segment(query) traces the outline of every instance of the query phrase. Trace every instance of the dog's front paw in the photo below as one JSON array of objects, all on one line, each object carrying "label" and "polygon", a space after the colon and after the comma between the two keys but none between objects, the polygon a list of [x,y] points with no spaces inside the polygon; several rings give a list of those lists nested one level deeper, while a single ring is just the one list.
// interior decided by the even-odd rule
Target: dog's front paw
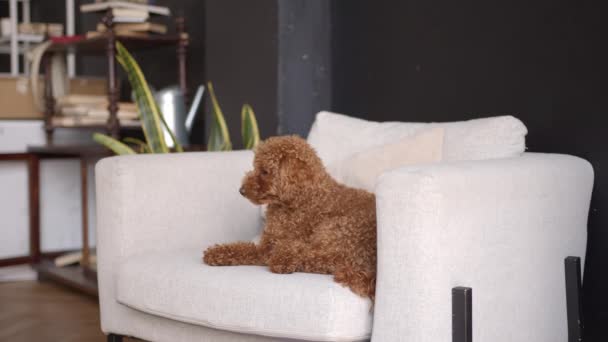
[{"label": "dog's front paw", "polygon": [[268,262],[269,270],[274,273],[287,274],[296,272],[300,266],[296,258],[291,255],[287,254],[283,254],[275,253]]},{"label": "dog's front paw", "polygon": [[226,250],[220,245],[217,245],[210,247],[204,251],[203,256],[203,261],[207,264],[213,266],[220,266],[225,264],[226,258]]},{"label": "dog's front paw", "polygon": [[233,245],[215,245],[211,247],[204,251],[203,260],[206,264],[213,266],[222,266],[239,265],[240,263],[238,249]]},{"label": "dog's front paw", "polygon": [[213,266],[225,266],[248,265],[257,265],[261,264],[260,257],[256,246],[250,242],[238,242],[234,243],[211,246],[204,252],[203,261],[207,264]]}]

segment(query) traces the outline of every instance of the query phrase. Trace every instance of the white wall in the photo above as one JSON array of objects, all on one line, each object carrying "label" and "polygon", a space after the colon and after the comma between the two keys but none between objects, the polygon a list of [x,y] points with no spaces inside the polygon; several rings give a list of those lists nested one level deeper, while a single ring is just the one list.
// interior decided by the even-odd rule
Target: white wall
[{"label": "white wall", "polygon": [[[27,218],[28,210],[28,194],[25,190],[27,186],[27,175],[25,163],[19,162],[0,162],[0,258],[5,258],[15,256],[21,256],[27,253],[29,247],[28,222]],[[23,189],[18,191],[15,189]]]},{"label": "white wall", "polygon": [[[40,169],[41,241],[42,252],[69,249],[78,249],[81,245],[81,218],[80,165],[78,160],[54,159],[41,160]],[[29,226],[27,168],[25,162],[14,162],[0,162],[0,258],[28,255],[29,251]],[[36,120],[0,120],[0,152],[25,152],[27,145],[43,145],[45,141],[42,121]],[[91,131],[67,130],[57,130],[54,141],[58,144],[65,143],[92,143],[90,139]],[[95,161],[90,161],[88,165],[89,177],[89,234],[91,245],[94,245],[95,235],[95,212],[93,168]]]}]

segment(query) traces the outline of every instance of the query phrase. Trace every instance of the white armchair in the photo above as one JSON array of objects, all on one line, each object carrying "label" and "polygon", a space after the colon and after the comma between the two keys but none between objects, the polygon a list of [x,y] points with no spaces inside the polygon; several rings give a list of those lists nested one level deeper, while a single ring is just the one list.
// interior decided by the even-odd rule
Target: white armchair
[{"label": "white armchair", "polygon": [[[378,226],[378,272],[375,308],[370,312],[370,303],[332,281],[331,276],[311,274],[277,275],[257,266],[209,267],[201,262],[202,251],[211,244],[253,238],[261,228],[260,211],[237,193],[243,174],[251,167],[252,153],[248,151],[114,157],[102,160],[96,167],[98,218],[98,270],[102,328],[114,342],[127,335],[153,341],[364,341],[450,341],[452,332],[452,287],[465,286],[474,288],[472,337],[476,341],[565,341],[567,335],[566,300],[563,261],[567,255],[585,257],[586,227],[593,176],[591,165],[582,159],[564,155],[523,153],[526,130],[517,119],[507,117],[444,124],[446,131],[443,163],[398,169],[381,175],[376,187]],[[389,141],[421,129],[422,124],[372,123],[328,113],[320,113],[308,139],[326,163],[361,149]]]}]

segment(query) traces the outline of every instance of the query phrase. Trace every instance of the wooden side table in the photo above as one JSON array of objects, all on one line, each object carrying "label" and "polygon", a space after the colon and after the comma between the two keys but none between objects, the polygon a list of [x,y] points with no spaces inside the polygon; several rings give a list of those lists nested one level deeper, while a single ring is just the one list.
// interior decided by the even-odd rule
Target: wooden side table
[{"label": "wooden side table", "polygon": [[39,200],[39,162],[35,155],[30,153],[0,153],[0,162],[7,161],[23,161],[27,162],[28,173],[29,211],[29,255],[0,260],[0,266],[5,266],[39,262],[41,258],[40,243],[40,213]]},{"label": "wooden side table", "polygon": [[[95,268],[91,268],[90,260],[88,206],[88,161],[112,155],[108,150],[100,146],[64,145],[50,145],[46,146],[28,146],[28,154],[32,156],[34,162],[33,167],[35,176],[39,174],[39,159],[79,159],[80,163],[81,196],[82,212],[82,261],[79,266],[63,267],[57,267],[51,262],[47,260],[41,260],[38,256],[36,267],[40,279],[47,279],[58,282],[90,295],[97,296],[97,280]],[[39,186],[30,187],[30,197],[39,198]],[[35,249],[39,252],[39,222],[37,220],[35,237],[37,237]],[[35,206],[30,214],[39,217],[39,206]]]},{"label": "wooden side table", "polygon": [[[97,296],[97,279],[95,269],[90,266],[88,203],[88,170],[87,163],[92,160],[114,155],[104,147],[93,145],[47,145],[45,146],[28,146],[27,153],[0,154],[0,161],[27,161],[29,174],[30,244],[30,255],[0,260],[0,266],[4,266],[29,263],[34,264],[40,279],[48,279],[68,286],[90,295]],[[82,214],[82,263],[78,266],[58,267],[47,258],[53,258],[64,252],[58,253],[41,253],[40,244],[40,183],[39,176],[40,172],[39,163],[41,159],[78,159],[80,163],[80,171]],[[186,151],[205,151],[204,146],[193,145],[185,148]]]}]

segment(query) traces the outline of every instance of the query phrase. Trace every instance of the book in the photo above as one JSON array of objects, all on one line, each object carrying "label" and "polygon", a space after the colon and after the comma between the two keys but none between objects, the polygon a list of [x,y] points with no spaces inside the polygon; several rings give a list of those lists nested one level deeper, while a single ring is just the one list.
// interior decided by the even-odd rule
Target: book
[{"label": "book", "polygon": [[[107,110],[109,103],[106,95],[96,95],[74,94],[67,94],[56,99],[56,106],[62,110],[66,108],[70,108],[70,115],[88,115],[87,111],[93,110]],[[119,110],[137,113],[137,104],[132,102],[118,102]]]},{"label": "book", "polygon": [[[113,26],[116,33],[127,32],[151,32],[161,34],[167,33],[167,26],[163,24],[154,23],[150,22],[145,22],[141,23],[118,23]],[[101,32],[105,32],[107,30],[106,26],[102,23],[98,23],[97,27],[97,31]]]},{"label": "book", "polygon": [[18,23],[18,32],[22,34],[29,34],[44,35],[47,31],[47,24],[45,23],[35,23],[29,22],[31,23]]},{"label": "book", "polygon": [[70,253],[64,254],[55,258],[54,261],[55,266],[60,267],[68,266],[69,265],[79,263],[82,259],[82,252],[74,252]]},{"label": "book", "polygon": [[[118,32],[117,31],[116,36],[120,37],[141,38],[145,38],[149,37],[149,33],[143,32],[123,31],[125,32]],[[85,34],[87,39],[106,36],[106,32],[93,31],[89,31]]]},{"label": "book", "polygon": [[144,10],[125,8],[113,8],[112,11],[113,17],[113,21],[119,23],[124,22],[131,23],[135,22],[136,23],[145,22],[149,17],[148,11]]},{"label": "book", "polygon": [[64,31],[64,28],[63,24],[50,23],[48,24],[47,25],[47,34],[52,37],[58,36],[62,36]]},{"label": "book", "polygon": [[[17,37],[17,41],[22,42],[29,42],[38,43],[44,41],[44,35],[28,34],[18,34]],[[0,37],[0,43],[10,42],[10,36],[8,37]]]},{"label": "book", "polygon": [[56,105],[60,107],[72,105],[107,105],[108,103],[108,99],[106,95],[96,95],[74,94],[69,94],[59,97],[56,101]]},{"label": "book", "polygon": [[18,33],[20,34],[43,35],[47,34],[50,36],[61,36],[63,33],[63,24],[53,23],[33,23],[18,23]]},{"label": "book", "polygon": [[[82,252],[78,251],[79,252],[73,252],[61,255],[55,258],[54,261],[55,266],[59,267],[63,267],[82,262]],[[96,259],[96,255],[91,254],[88,261],[91,265],[95,265],[97,260]]]},{"label": "book", "polygon": [[[83,106],[70,106],[59,109],[60,117],[74,117],[85,118],[102,119],[106,120],[109,116],[109,112],[107,109],[99,108],[91,108]],[[139,116],[137,110],[132,110],[119,108],[117,115],[118,119],[137,120]]]},{"label": "book", "polygon": [[[81,122],[87,124],[87,120],[98,119],[106,120],[109,116],[108,105],[108,100],[106,96],[100,95],[69,94],[58,98],[57,103],[59,117],[67,123],[74,123]],[[137,105],[132,102],[119,102],[117,115],[118,119],[135,120],[139,118]],[[78,119],[62,119],[67,117],[78,117]]]},{"label": "book", "polygon": [[88,113],[90,109],[88,106],[82,105],[72,105],[74,106],[69,106],[61,107],[58,112],[63,116],[86,116]]},{"label": "book", "polygon": [[[53,125],[66,127],[70,127],[106,125],[107,123],[107,118],[101,117],[77,116],[54,116],[52,119]],[[139,120],[120,119],[120,123],[121,127],[140,127],[141,125]]]},{"label": "book", "polygon": [[[117,113],[117,117],[121,120],[138,120],[139,118],[138,112],[125,109],[119,109]],[[87,115],[91,118],[101,118],[105,120],[109,117],[109,111],[106,109],[90,109]]]},{"label": "book", "polygon": [[114,8],[133,9],[144,10],[150,13],[155,14],[169,16],[170,14],[170,9],[167,7],[154,5],[142,4],[125,1],[107,1],[109,2],[104,2],[85,4],[81,5],[80,8],[81,12],[87,13],[88,12],[93,12],[106,10],[109,8]]}]

